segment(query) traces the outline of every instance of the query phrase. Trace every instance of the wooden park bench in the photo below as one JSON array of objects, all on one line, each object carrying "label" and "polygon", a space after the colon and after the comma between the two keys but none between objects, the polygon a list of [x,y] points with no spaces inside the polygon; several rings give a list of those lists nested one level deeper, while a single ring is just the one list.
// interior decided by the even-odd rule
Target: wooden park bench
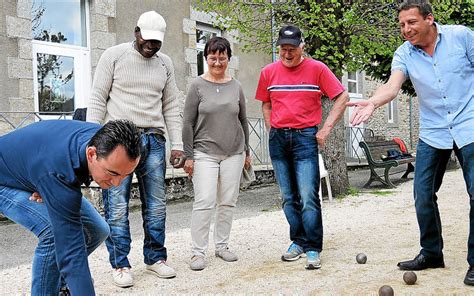
[{"label": "wooden park bench", "polygon": [[[390,188],[394,188],[395,186],[390,180],[390,168],[397,167],[402,164],[407,164],[407,168],[401,178],[406,179],[409,173],[414,172],[414,167],[412,163],[415,162],[416,157],[409,154],[404,154],[402,153],[398,144],[392,140],[377,140],[373,141],[360,141],[359,146],[364,150],[371,173],[369,181],[363,186],[368,188],[373,181],[378,181]],[[399,152],[399,156],[395,159],[385,159],[389,150],[394,150]],[[384,168],[384,178],[382,178],[376,171],[377,168]]]}]

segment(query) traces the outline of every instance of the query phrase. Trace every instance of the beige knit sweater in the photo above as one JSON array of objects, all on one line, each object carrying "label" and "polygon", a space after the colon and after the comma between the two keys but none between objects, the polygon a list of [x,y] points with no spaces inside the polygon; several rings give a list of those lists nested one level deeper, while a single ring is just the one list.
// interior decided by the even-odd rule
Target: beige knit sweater
[{"label": "beige knit sweater", "polygon": [[133,43],[123,43],[107,49],[102,55],[98,63],[94,77],[93,86],[87,110],[87,121],[102,124],[114,119],[129,119],[139,127],[143,128],[154,127],[160,129],[163,133],[167,130],[172,150],[183,150],[181,131],[180,101],[181,95],[176,85],[172,61],[168,56],[160,52],[151,58],[145,58],[133,47]]}]

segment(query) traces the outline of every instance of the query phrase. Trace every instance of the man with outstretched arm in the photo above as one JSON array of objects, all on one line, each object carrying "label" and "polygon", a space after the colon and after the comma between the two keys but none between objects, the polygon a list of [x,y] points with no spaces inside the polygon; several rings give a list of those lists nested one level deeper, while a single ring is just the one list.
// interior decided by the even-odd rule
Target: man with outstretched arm
[{"label": "man with outstretched arm", "polygon": [[456,155],[462,168],[470,201],[470,228],[467,259],[469,267],[464,280],[465,285],[474,285],[474,134],[472,130],[474,123],[474,32],[467,27],[456,25],[441,25],[435,22],[430,2],[422,0],[407,0],[400,5],[398,14],[401,33],[406,41],[395,52],[392,63],[392,73],[387,83],[378,88],[369,100],[346,104],[355,108],[350,121],[354,126],[369,119],[375,109],[393,100],[400,90],[405,79],[410,79],[417,93],[420,107],[420,131],[416,157],[414,188],[415,207],[420,233],[421,251],[414,259],[397,263],[401,270],[422,270],[428,268],[444,268],[443,243],[441,221],[437,202],[439,190],[452,150]]}]

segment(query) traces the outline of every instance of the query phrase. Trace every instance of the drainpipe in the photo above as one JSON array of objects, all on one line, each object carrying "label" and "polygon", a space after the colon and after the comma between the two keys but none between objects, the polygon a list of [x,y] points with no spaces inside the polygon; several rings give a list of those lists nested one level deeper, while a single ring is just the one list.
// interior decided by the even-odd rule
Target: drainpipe
[{"label": "drainpipe", "polygon": [[273,6],[275,2],[275,0],[271,0],[272,7],[271,10],[272,17],[271,18],[271,34],[272,58],[272,62],[275,62],[276,60],[276,54],[275,37],[274,35],[275,31],[275,19],[274,15]]},{"label": "drainpipe", "polygon": [[413,108],[413,99],[410,95],[409,100],[409,129],[410,143],[410,147],[413,152],[413,141],[412,137],[413,133],[413,122],[412,118]]}]

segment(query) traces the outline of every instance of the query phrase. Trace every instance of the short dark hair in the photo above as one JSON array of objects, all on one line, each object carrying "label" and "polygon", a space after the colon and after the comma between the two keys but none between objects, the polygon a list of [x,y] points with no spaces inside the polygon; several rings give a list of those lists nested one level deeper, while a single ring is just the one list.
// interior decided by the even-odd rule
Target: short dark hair
[{"label": "short dark hair", "polygon": [[105,158],[120,145],[124,147],[128,157],[132,160],[137,159],[141,154],[141,141],[140,132],[136,126],[131,121],[125,120],[114,120],[106,123],[103,127],[99,129],[89,142],[88,147],[94,146],[96,148],[97,158]]},{"label": "short dark hair", "polygon": [[206,59],[209,53],[213,54],[217,52],[223,53],[227,53],[227,54],[229,61],[232,55],[232,52],[230,44],[228,40],[222,37],[214,37],[212,38],[206,42],[204,50],[204,56]]},{"label": "short dark hair", "polygon": [[433,14],[431,5],[429,1],[425,0],[405,0],[399,5],[398,9],[398,13],[402,12],[400,11],[408,10],[412,8],[418,8],[419,12],[425,19],[428,15]]}]

